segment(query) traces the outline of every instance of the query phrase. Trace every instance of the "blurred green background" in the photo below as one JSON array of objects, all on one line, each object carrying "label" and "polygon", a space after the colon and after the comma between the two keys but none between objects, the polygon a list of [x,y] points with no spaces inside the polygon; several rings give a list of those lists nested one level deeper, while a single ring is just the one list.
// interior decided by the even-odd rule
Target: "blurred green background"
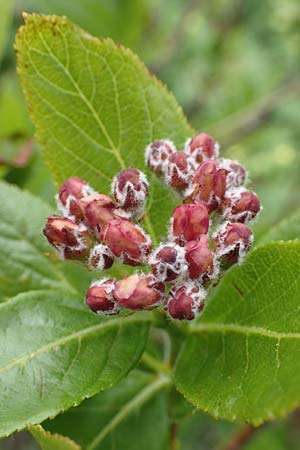
[{"label": "blurred green background", "polygon": [[[174,93],[194,128],[212,134],[220,143],[226,157],[240,160],[250,170],[252,186],[259,195],[264,208],[259,221],[254,226],[258,238],[272,226],[298,208],[300,197],[300,101],[300,0],[294,0],[121,0],[0,0],[0,176],[42,197],[48,202],[53,202],[54,188],[47,169],[43,163],[38,145],[33,140],[33,129],[28,116],[16,73],[13,46],[14,36],[22,21],[21,11],[28,11],[65,15],[94,35],[101,37],[108,36],[133,49],[146,64]],[[199,413],[185,418],[179,428],[181,450],[222,449],[239,426],[215,421]],[[299,450],[299,415],[295,413],[286,420],[267,425],[257,432],[245,449]],[[18,449],[27,450],[37,448],[27,435],[21,434],[0,442],[0,450]]]}]

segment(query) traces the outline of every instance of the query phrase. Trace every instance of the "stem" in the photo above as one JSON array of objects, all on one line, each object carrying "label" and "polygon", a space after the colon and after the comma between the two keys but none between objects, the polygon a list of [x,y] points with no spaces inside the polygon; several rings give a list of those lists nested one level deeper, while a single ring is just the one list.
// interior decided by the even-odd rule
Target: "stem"
[{"label": "stem", "polygon": [[148,368],[152,369],[154,372],[161,373],[169,374],[171,373],[171,369],[169,365],[162,362],[153,357],[149,354],[145,352],[142,356],[141,358],[141,362],[145,364]]},{"label": "stem", "polygon": [[258,429],[251,425],[246,425],[234,435],[232,439],[223,449],[224,450],[240,450],[245,444],[249,442],[253,435],[256,431]]}]

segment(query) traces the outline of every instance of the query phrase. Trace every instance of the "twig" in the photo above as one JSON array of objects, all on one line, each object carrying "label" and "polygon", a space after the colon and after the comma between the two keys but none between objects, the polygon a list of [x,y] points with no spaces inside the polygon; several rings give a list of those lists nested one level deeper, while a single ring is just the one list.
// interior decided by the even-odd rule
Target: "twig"
[{"label": "twig", "polygon": [[235,434],[232,439],[223,449],[224,450],[239,450],[251,439],[258,428],[254,427],[250,425],[247,425],[244,427]]}]

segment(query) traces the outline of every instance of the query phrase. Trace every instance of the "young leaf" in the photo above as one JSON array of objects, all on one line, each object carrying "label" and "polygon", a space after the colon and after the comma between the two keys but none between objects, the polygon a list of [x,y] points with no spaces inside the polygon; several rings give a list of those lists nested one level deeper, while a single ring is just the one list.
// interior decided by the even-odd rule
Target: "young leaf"
[{"label": "young leaf", "polygon": [[70,296],[61,291],[47,290],[21,294],[0,305],[0,383],[2,387],[0,393],[0,437],[8,435],[16,430],[39,423],[47,418],[52,417],[102,390],[112,386],[124,376],[138,361],[147,340],[149,315],[145,314],[116,318],[102,318],[90,312],[79,298]]},{"label": "young leaf", "polygon": [[[25,15],[26,24],[19,31],[16,42],[19,73],[33,122],[36,127],[37,137],[44,150],[44,156],[57,183],[61,183],[68,177],[76,175],[85,179],[96,189],[108,194],[113,174],[126,167],[136,167],[144,171],[144,148],[155,139],[169,138],[181,146],[192,131],[174,98],[157,79],[148,72],[146,68],[131,51],[115,44],[110,39],[100,40],[94,38],[74,25],[66,18],[54,16]],[[175,203],[173,196],[162,184],[152,182],[149,203],[149,213],[146,223],[148,230],[152,235],[161,233],[165,234],[165,227]]]},{"label": "young leaf", "polygon": [[28,428],[30,432],[37,442],[42,450],[81,450],[80,446],[73,441],[67,437],[57,434],[52,434],[46,431],[39,425]]},{"label": "young leaf", "polygon": [[265,420],[284,415],[299,404],[300,396],[300,313],[299,302],[300,280],[300,242],[266,244],[251,253],[244,264],[230,271],[212,296],[202,316],[195,325],[191,327],[191,333],[178,359],[176,370],[176,383],[179,390],[191,402],[215,416],[230,420],[241,419],[258,424]]},{"label": "young leaf", "polygon": [[111,450],[115,449],[130,450],[165,450],[169,435],[168,402],[168,395],[170,380],[167,376],[159,376],[135,370],[128,377],[111,389],[83,402],[79,407],[73,408],[49,422],[45,423],[46,428],[52,431],[66,433],[82,445],[85,450]]}]

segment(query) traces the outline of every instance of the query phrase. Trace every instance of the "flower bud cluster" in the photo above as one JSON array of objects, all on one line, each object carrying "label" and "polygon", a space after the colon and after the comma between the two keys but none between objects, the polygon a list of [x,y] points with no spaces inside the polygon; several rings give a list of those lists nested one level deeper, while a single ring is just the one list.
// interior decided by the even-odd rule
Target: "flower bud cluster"
[{"label": "flower bud cluster", "polygon": [[247,225],[260,212],[260,204],[256,194],[246,189],[247,172],[238,162],[219,158],[219,145],[212,138],[203,132],[186,141],[184,151],[177,151],[175,145],[167,140],[158,140],[148,145],[145,151],[145,160],[149,169],[162,178],[168,186],[176,190],[184,200],[173,211],[169,226],[168,238],[152,251],[152,241],[141,226],[149,187],[146,175],[134,168],[124,169],[114,177],[112,184],[112,197],[95,191],[82,179],[75,177],[66,180],[62,185],[57,196],[57,205],[63,216],[49,216],[44,231],[45,236],[58,252],[61,258],[83,260],[90,270],[102,271],[111,268],[115,260],[130,266],[149,266],[151,272],[133,274],[118,280],[107,277],[93,282],[86,294],[86,304],[94,312],[100,314],[117,314],[124,308],[133,310],[152,309],[164,303],[170,317],[179,320],[193,320],[203,309],[208,288],[222,270],[235,263],[239,263],[249,250],[254,236]]}]

